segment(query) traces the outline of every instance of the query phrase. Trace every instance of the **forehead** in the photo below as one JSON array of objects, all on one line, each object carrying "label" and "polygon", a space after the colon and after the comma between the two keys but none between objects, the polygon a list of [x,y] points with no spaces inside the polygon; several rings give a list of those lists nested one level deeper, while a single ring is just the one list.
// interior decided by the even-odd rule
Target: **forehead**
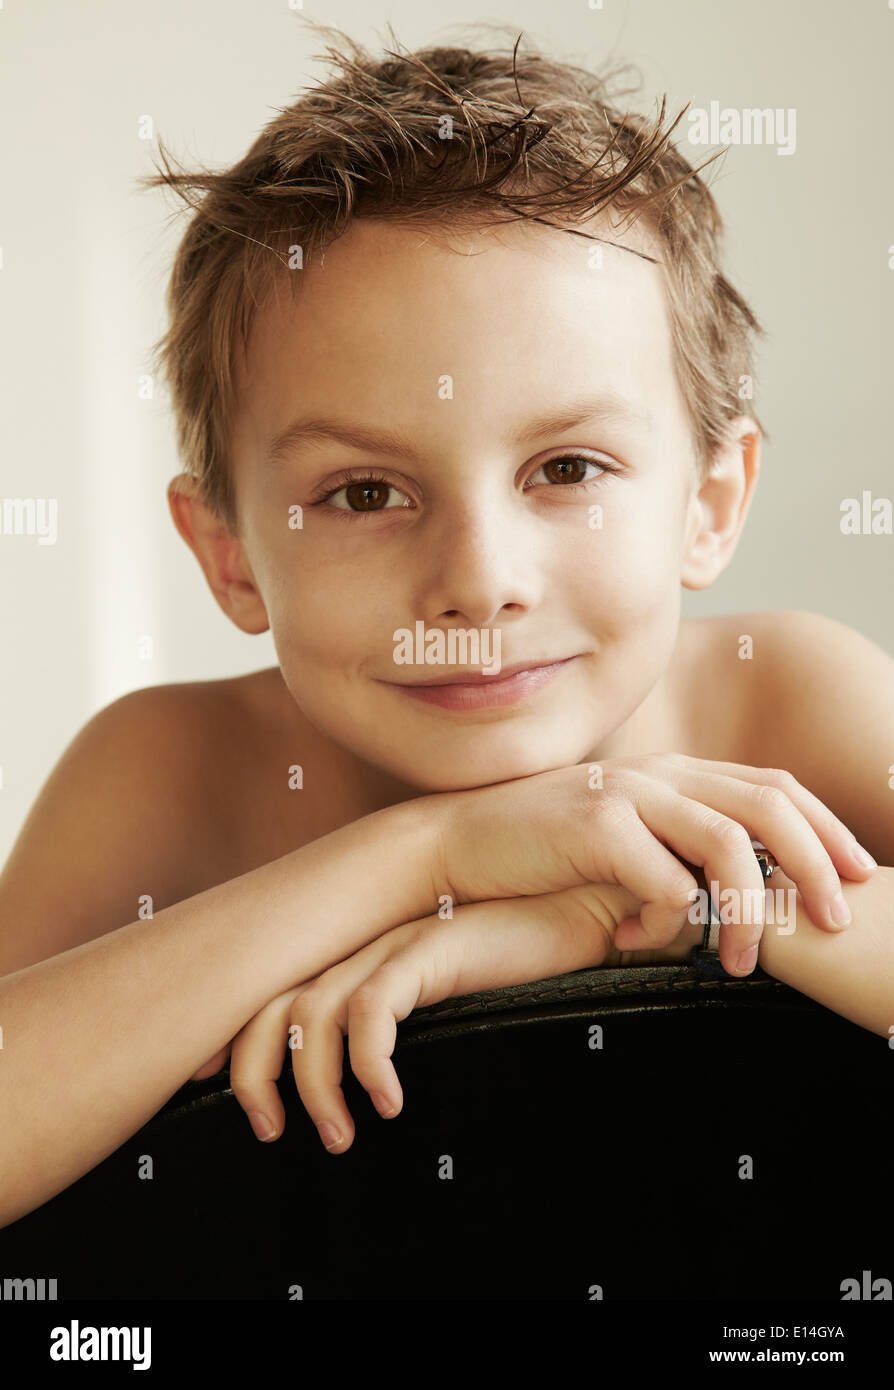
[{"label": "forehead", "polygon": [[356,219],[341,238],[290,274],[300,276],[294,295],[281,283],[257,314],[241,381],[241,417],[259,445],[286,426],[296,407],[342,406],[347,415],[411,417],[414,402],[430,411],[444,376],[451,378],[453,402],[486,401],[497,414],[530,408],[533,391],[539,402],[603,388],[626,397],[657,418],[681,413],[673,369],[670,326],[661,265],[644,258],[662,255],[648,231],[639,224],[622,230],[602,216],[579,227],[600,241],[526,220],[487,228]]}]

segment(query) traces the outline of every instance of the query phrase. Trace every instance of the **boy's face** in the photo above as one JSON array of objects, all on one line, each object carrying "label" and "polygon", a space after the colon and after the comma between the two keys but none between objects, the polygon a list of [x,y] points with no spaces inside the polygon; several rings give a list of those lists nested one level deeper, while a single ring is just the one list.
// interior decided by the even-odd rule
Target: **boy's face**
[{"label": "boy's face", "polygon": [[[357,758],[424,792],[483,785],[608,755],[612,738],[660,681],[674,650],[680,615],[680,585],[703,528],[690,428],[675,376],[661,267],[627,250],[598,243],[529,222],[447,235],[365,219],[304,270],[294,307],[287,290],[263,310],[251,341],[234,447],[241,547],[242,606],[263,605],[251,631],[270,624],[285,684],[309,720]],[[569,660],[548,681],[509,703],[459,711],[412,697],[402,686],[473,670],[469,660],[453,666],[395,664],[395,632],[498,628],[501,666]],[[267,457],[272,441],[299,419],[398,435],[406,447],[357,448],[319,432],[272,462]],[[621,235],[595,222],[586,230],[658,256],[637,226]],[[382,479],[367,493],[338,476],[345,470]],[[534,435],[544,416],[570,417]],[[295,503],[303,509],[300,530],[288,524]],[[691,587],[711,582],[699,569]]]}]

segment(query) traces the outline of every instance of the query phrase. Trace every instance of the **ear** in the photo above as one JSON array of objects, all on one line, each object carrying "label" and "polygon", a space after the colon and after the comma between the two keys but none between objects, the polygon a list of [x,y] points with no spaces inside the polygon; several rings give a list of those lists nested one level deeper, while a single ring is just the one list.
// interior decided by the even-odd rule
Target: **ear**
[{"label": "ear", "polygon": [[690,498],[680,582],[687,589],[699,590],[710,586],[731,560],[746,519],[760,470],[761,430],[756,420],[742,415],[731,422],[727,442],[715,454],[710,472]]},{"label": "ear", "polygon": [[169,508],[178,531],[198,559],[214,597],[225,614],[244,632],[258,634],[269,629],[269,621],[263,601],[243,551],[242,542],[205,502],[195,479],[189,474],[180,474],[169,482],[167,493]]}]

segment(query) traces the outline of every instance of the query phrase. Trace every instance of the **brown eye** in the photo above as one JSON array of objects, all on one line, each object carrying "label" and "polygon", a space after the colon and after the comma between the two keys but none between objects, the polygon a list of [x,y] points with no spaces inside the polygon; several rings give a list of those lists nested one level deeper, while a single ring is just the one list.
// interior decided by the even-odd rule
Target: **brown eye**
[{"label": "brown eye", "polygon": [[381,481],[374,481],[356,482],[349,485],[343,490],[350,509],[360,511],[373,511],[381,509],[386,506],[388,495],[391,490],[389,485]]},{"label": "brown eye", "polygon": [[[613,471],[612,468],[593,459],[580,455],[571,454],[553,458],[540,466],[530,480],[530,484],[538,481],[537,475],[541,473],[548,484],[554,483],[567,486],[573,486],[597,481],[602,475]],[[593,474],[585,475],[588,468],[596,470]]]},{"label": "brown eye", "polygon": [[577,483],[584,479],[586,465],[588,461],[573,456],[566,458],[559,458],[548,461],[544,466],[544,471],[550,482],[569,483]]},{"label": "brown eye", "polygon": [[315,504],[325,504],[335,510],[361,515],[398,507],[409,507],[411,503],[409,497],[393,484],[378,475],[357,475],[346,472],[339,476],[338,485],[315,499]]}]

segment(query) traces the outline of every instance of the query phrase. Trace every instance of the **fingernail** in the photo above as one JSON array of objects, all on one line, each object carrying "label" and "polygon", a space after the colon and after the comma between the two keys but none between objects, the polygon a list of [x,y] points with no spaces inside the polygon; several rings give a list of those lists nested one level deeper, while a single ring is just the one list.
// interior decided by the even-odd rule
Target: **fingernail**
[{"label": "fingernail", "polygon": [[339,1130],[332,1124],[328,1122],[323,1122],[317,1127],[322,1141],[327,1150],[340,1143],[342,1137]]},{"label": "fingernail", "polygon": [[737,962],[737,970],[743,972],[750,972],[754,967],[757,961],[759,950],[759,944],[757,944],[740,953]]},{"label": "fingernail", "polygon": [[265,1115],[259,1112],[252,1112],[249,1117],[252,1128],[256,1136],[259,1140],[266,1141],[276,1137],[277,1132],[276,1128]]},{"label": "fingernail", "polygon": [[877,863],[867,851],[857,844],[852,852],[853,857],[858,864],[865,868],[878,868]]},{"label": "fingernail", "polygon": [[852,919],[850,911],[846,902],[841,892],[839,890],[831,900],[830,905],[830,912],[831,920],[837,925],[843,927],[849,925]]},{"label": "fingernail", "polygon": [[388,1117],[395,1113],[396,1107],[383,1093],[373,1092],[370,1098],[381,1117]]}]

